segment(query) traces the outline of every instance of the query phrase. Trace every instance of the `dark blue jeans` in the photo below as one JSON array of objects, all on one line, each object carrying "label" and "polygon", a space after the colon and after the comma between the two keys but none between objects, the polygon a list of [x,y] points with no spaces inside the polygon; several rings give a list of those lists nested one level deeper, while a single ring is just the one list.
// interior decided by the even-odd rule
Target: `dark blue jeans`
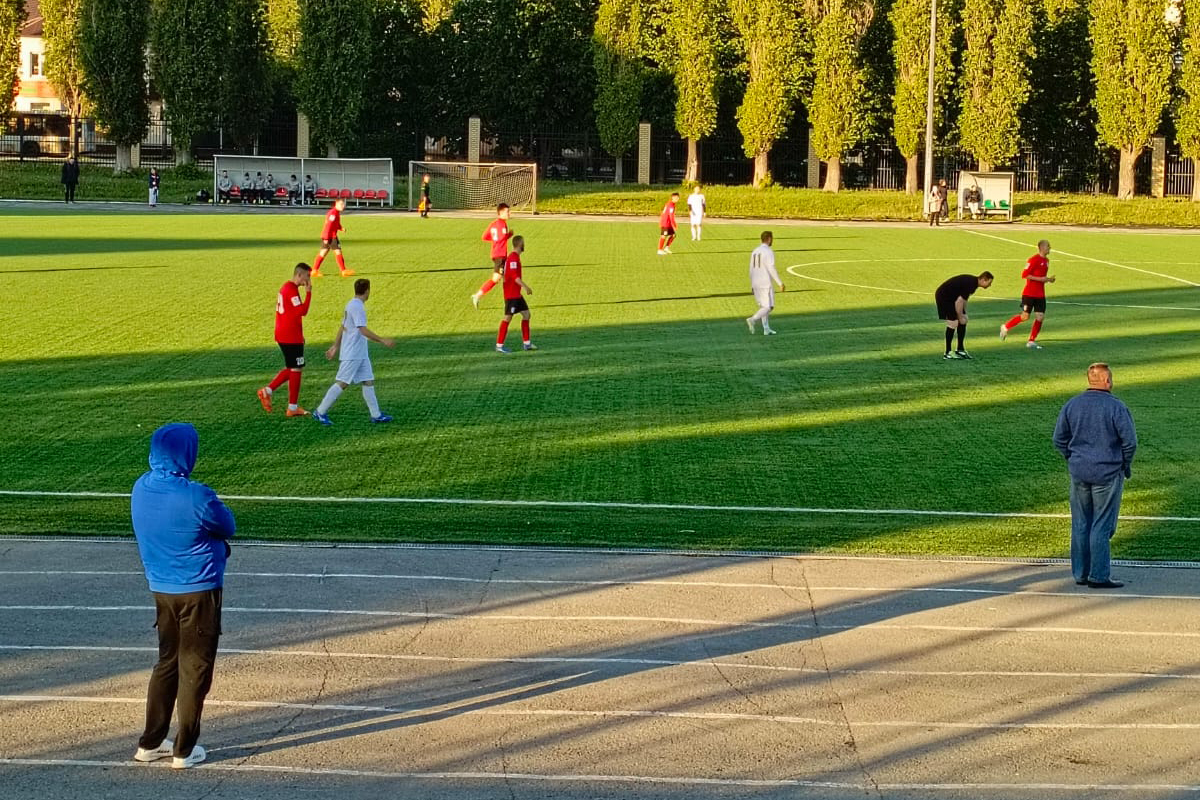
[{"label": "dark blue jeans", "polygon": [[1071,554],[1072,570],[1076,581],[1104,582],[1110,579],[1110,540],[1115,532],[1122,494],[1124,478],[1120,476],[1110,483],[1097,484],[1071,480],[1069,499],[1072,519],[1071,526]]}]

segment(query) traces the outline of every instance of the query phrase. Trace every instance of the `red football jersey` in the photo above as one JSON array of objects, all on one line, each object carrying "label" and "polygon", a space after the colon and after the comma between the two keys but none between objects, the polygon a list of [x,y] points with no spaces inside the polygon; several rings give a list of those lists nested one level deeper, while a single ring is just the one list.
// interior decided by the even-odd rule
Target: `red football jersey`
[{"label": "red football jersey", "polygon": [[289,280],[281,288],[277,296],[275,330],[275,339],[277,343],[286,344],[301,344],[305,341],[303,333],[303,318],[308,312],[311,299],[311,291],[301,302],[298,286]]},{"label": "red football jersey", "polygon": [[505,258],[508,253],[508,241],[513,235],[507,224],[506,220],[497,218],[485,231],[482,237],[483,241],[491,242],[491,258]]},{"label": "red football jersey", "polygon": [[335,238],[338,232],[344,230],[341,225],[340,220],[340,211],[336,208],[331,208],[325,219],[325,224],[322,235],[322,239],[327,240]]},{"label": "red football jersey", "polygon": [[515,299],[521,297],[521,286],[516,282],[522,278],[522,265],[519,252],[513,251],[507,255],[503,268],[503,295],[506,300]]},{"label": "red football jersey", "polygon": [[660,215],[660,227],[663,229],[672,229],[676,227],[675,215],[676,201],[668,201]]},{"label": "red football jersey", "polygon": [[1045,298],[1045,283],[1038,281],[1028,280],[1029,276],[1044,277],[1048,276],[1048,259],[1038,253],[1028,259],[1027,265],[1020,276],[1027,279],[1023,292],[1024,296]]}]

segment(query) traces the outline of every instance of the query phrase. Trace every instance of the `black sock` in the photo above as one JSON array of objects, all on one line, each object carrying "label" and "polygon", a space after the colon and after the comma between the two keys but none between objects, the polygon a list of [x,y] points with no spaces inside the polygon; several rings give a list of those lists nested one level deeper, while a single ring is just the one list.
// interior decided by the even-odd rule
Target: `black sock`
[{"label": "black sock", "polygon": [[957,341],[958,347],[956,348],[960,351],[964,351],[964,341],[966,324],[960,323],[957,329]]},{"label": "black sock", "polygon": [[947,327],[945,330],[945,352],[949,353],[951,350],[954,334],[954,329]]}]

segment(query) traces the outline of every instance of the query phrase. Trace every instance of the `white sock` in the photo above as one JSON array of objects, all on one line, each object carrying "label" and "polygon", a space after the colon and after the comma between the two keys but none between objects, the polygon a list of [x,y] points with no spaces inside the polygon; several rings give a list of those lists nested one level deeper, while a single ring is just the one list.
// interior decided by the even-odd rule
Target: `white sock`
[{"label": "white sock", "polygon": [[363,385],[362,390],[363,396],[372,418],[377,418],[381,416],[381,412],[373,385]]},{"label": "white sock", "polygon": [[317,409],[317,413],[323,416],[327,414],[329,410],[339,397],[343,391],[341,385],[335,382],[330,387]]},{"label": "white sock", "polygon": [[764,308],[760,307],[756,313],[750,319],[754,321],[762,321],[764,328],[769,327],[767,320],[770,310],[769,308]]},{"label": "white sock", "polygon": [[273,395],[273,391],[269,385],[263,387],[263,389],[269,396]]}]

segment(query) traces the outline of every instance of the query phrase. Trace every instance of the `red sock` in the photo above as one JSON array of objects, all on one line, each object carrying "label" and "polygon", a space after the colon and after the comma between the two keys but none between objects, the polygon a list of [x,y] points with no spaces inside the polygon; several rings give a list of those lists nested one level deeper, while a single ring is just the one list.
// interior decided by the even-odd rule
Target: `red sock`
[{"label": "red sock", "polygon": [[503,345],[507,336],[509,325],[509,321],[505,320],[500,323],[497,339],[497,345]]},{"label": "red sock", "polygon": [[667,237],[666,246],[670,246],[673,242],[675,237],[674,235],[671,235]]},{"label": "red sock", "polygon": [[1033,323],[1029,341],[1035,341],[1041,329],[1042,325],[1042,321],[1035,319]]},{"label": "red sock", "polygon": [[343,256],[341,251],[335,252],[335,257],[340,271],[344,272],[346,268]]},{"label": "red sock", "polygon": [[315,258],[313,267],[312,272],[319,272],[320,267],[323,260],[324,256],[319,253]]},{"label": "red sock", "polygon": [[300,388],[302,373],[298,370],[289,370],[289,375],[288,379],[289,385],[288,393],[289,399],[289,405],[297,405]]},{"label": "red sock", "polygon": [[291,370],[287,368],[282,369],[268,385],[268,387],[272,392],[280,387],[284,383],[288,381]]},{"label": "red sock", "polygon": [[527,345],[530,341],[530,322],[527,320],[522,320],[521,327],[523,342]]},{"label": "red sock", "polygon": [[1020,314],[1013,316],[1008,322],[1005,323],[1005,328],[1009,330],[1013,329],[1023,321]]},{"label": "red sock", "polygon": [[482,284],[479,290],[480,294],[486,294],[492,290],[496,284],[495,280],[489,279]]},{"label": "red sock", "polygon": [[658,250],[662,250],[664,247],[666,236],[660,236],[658,244]]}]

